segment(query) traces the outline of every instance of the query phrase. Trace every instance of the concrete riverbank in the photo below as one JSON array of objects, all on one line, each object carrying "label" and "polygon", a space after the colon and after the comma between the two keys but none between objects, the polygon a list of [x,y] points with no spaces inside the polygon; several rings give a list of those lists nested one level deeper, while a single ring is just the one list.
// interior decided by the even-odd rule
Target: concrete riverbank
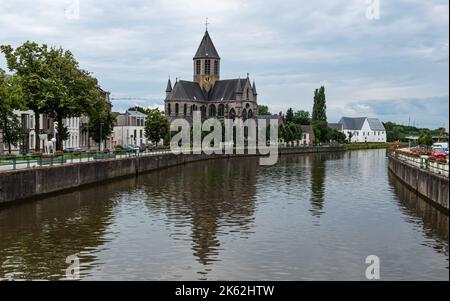
[{"label": "concrete riverbank", "polygon": [[[146,156],[140,156],[128,158],[104,160],[35,168],[4,172],[0,173],[0,205],[11,203],[21,200],[42,196],[71,189],[75,189],[82,186],[127,176],[131,176],[160,169],[197,161],[224,158],[236,157],[244,155],[185,155],[163,154],[164,155]],[[345,151],[346,147],[339,146],[335,147],[302,147],[279,149],[279,155],[326,152],[336,152]]]},{"label": "concrete riverbank", "polygon": [[449,209],[449,178],[445,176],[414,166],[398,159],[391,155],[389,155],[388,160],[389,160],[388,165],[389,170],[398,178],[413,190],[421,196],[429,200],[439,207],[448,211]]}]

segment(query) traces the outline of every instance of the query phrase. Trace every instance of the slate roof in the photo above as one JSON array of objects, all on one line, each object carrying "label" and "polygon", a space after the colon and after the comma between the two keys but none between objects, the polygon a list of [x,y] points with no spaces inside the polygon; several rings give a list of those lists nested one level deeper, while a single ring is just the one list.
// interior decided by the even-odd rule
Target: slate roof
[{"label": "slate roof", "polygon": [[146,114],[136,111],[128,110],[127,109],[126,113],[131,116],[143,117],[147,115]]},{"label": "slate roof", "polygon": [[246,84],[250,79],[246,78],[244,79],[236,79],[224,80],[216,81],[212,89],[209,93],[203,90],[197,82],[187,81],[181,80],[175,83],[171,93],[167,97],[168,100],[179,100],[202,101],[215,101],[232,100],[236,99],[236,94],[240,94],[244,93],[244,89]]},{"label": "slate roof", "polygon": [[194,57],[194,59],[208,58],[216,59],[220,59],[220,57],[214,45],[210,36],[209,35],[208,31],[206,31],[197,51]]},{"label": "slate roof", "polygon": [[343,125],[340,123],[328,123],[328,127],[329,127],[336,130],[341,131],[343,129]]},{"label": "slate roof", "polygon": [[385,131],[385,129],[382,123],[379,119],[375,118],[360,117],[354,118],[347,117],[343,117],[338,123],[342,124],[342,129],[347,130],[361,130],[363,126],[366,118],[372,131]]},{"label": "slate roof", "polygon": [[380,120],[376,118],[368,118],[368,122],[370,127],[372,131],[385,131],[385,127],[384,126]]},{"label": "slate roof", "polygon": [[342,124],[342,128],[345,130],[361,130],[363,126],[365,121],[368,118],[364,117],[359,117],[355,118],[347,117],[342,117],[339,123]]}]

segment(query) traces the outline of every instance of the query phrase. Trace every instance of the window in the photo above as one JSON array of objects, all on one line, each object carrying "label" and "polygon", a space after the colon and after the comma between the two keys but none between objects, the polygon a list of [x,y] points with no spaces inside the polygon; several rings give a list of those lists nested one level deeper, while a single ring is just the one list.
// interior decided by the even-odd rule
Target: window
[{"label": "window", "polygon": [[214,75],[218,76],[219,74],[219,62],[220,61],[216,60],[214,62]]},{"label": "window", "polygon": [[246,98],[249,99],[249,89],[247,89],[246,92]]},{"label": "window", "polygon": [[223,117],[224,115],[224,110],[225,112],[224,108],[224,105],[222,104],[220,104],[218,108],[218,115],[219,117]]},{"label": "window", "polygon": [[210,75],[211,73],[211,60],[205,60],[205,73],[206,75]]},{"label": "window", "polygon": [[184,116],[187,116],[187,104],[184,104],[184,107],[183,112]]},{"label": "window", "polygon": [[196,74],[199,75],[201,74],[201,62],[202,61],[198,60],[196,62]]},{"label": "window", "polygon": [[143,132],[144,131],[140,130],[140,138],[144,137],[143,136]]},{"label": "window", "polygon": [[169,102],[167,109],[169,117],[171,114],[171,105]]},{"label": "window", "polygon": [[178,116],[179,112],[179,105],[177,102],[175,105],[175,115]]}]

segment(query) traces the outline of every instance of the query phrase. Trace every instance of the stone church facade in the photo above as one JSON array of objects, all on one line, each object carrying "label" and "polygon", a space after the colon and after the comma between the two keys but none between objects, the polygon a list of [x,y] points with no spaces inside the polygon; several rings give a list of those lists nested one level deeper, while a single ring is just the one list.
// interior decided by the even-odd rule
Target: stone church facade
[{"label": "stone church facade", "polygon": [[166,90],[165,107],[166,116],[171,120],[177,118],[186,118],[191,124],[193,112],[200,111],[203,119],[216,117],[220,119],[227,118],[233,119],[238,118],[245,120],[249,118],[256,118],[258,113],[257,98],[257,94],[255,82],[251,83],[248,73],[246,78],[230,79],[221,80],[220,75],[220,57],[215,47],[207,30],[193,59],[193,81],[177,80],[173,86],[169,78]]}]

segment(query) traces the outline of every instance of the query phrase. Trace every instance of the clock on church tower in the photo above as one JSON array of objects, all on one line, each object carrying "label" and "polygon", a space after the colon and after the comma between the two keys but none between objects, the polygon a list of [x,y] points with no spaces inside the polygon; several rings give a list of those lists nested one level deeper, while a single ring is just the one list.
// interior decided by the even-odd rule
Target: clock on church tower
[{"label": "clock on church tower", "polygon": [[206,29],[204,36],[194,57],[194,69],[193,80],[199,84],[204,90],[208,92],[214,85],[216,81],[220,80],[220,57],[213,43],[207,30]]}]

